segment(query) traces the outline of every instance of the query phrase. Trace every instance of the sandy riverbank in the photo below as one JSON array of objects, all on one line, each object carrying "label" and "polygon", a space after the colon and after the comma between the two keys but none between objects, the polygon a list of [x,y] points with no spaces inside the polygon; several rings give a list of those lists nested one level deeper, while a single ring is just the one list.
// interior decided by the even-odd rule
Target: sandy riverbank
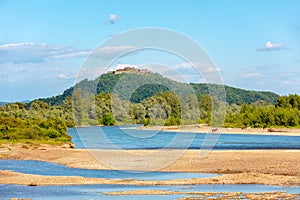
[{"label": "sandy riverbank", "polygon": [[231,192],[183,192],[177,191],[157,190],[134,190],[130,191],[107,192],[103,193],[106,195],[112,195],[116,196],[125,195],[177,195],[179,194],[190,195],[179,199],[181,200],[185,200],[206,199],[220,199],[224,200],[229,199],[246,199],[250,200],[255,199],[255,200],[260,199],[297,199],[299,195],[300,194],[289,194],[285,192],[273,192],[253,193]]},{"label": "sandy riverbank", "polygon": [[104,184],[133,185],[155,186],[164,185],[188,185],[211,184],[261,184],[270,185],[291,186],[295,186],[299,185],[298,179],[293,176],[274,175],[253,173],[247,173],[225,174],[219,176],[208,178],[176,179],[178,180],[145,180],[123,179],[90,178],[88,178],[77,176],[46,176],[25,174],[11,171],[7,170],[0,170],[0,184],[18,184],[31,186],[44,185],[73,185]]},{"label": "sandy riverbank", "polygon": [[[125,151],[115,150],[98,150],[93,152],[98,159],[93,156],[90,151],[82,149],[70,149],[60,146],[61,147],[48,145],[34,146],[18,144],[13,146],[9,145],[0,147],[0,159],[41,160],[65,165],[71,167],[93,169],[143,170],[149,170],[150,163],[157,163],[166,162],[166,155],[172,155],[177,154],[181,156],[167,165],[155,170],[160,171],[215,173],[224,174],[223,176],[203,179],[180,180],[177,183],[183,184],[183,182],[190,184],[250,184],[252,183],[274,185],[300,185],[299,174],[300,176],[300,150],[274,150],[212,151],[202,157],[199,156],[200,151],[196,150],[162,150],[158,153],[154,150],[129,150]],[[66,178],[62,177],[47,177],[21,174],[13,172],[1,171],[0,183],[29,184],[32,180],[41,185],[50,184],[94,184],[99,183],[114,184],[109,180],[103,180],[89,179],[81,177]],[[126,184],[158,184],[153,182],[131,182],[127,180]],[[159,184],[176,184],[165,181]]]},{"label": "sandy riverbank", "polygon": [[[219,128],[213,133],[222,134],[244,134],[265,135],[272,135],[293,136],[300,136],[300,129],[298,128],[274,128],[272,129],[276,132],[268,132],[268,128],[265,129],[261,128],[247,128],[242,130],[241,128]],[[143,126],[139,128],[142,130],[155,130],[160,131],[158,130],[173,132],[182,132],[203,133],[212,133],[213,128],[206,125],[202,125],[201,124],[197,125],[192,125],[172,126]]]}]

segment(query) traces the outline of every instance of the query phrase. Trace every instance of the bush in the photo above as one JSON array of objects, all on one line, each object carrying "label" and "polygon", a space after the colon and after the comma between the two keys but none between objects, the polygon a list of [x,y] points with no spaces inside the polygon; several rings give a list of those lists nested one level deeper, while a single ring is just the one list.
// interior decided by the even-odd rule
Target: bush
[{"label": "bush", "polygon": [[102,120],[102,124],[107,126],[111,126],[115,124],[115,121],[112,115],[113,114],[107,114],[103,116]]}]

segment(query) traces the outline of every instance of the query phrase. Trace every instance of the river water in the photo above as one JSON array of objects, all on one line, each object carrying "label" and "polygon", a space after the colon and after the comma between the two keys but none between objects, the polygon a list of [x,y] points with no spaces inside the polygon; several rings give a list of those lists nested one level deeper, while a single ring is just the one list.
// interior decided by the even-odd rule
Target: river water
[{"label": "river water", "polygon": [[[184,133],[157,131],[141,130],[134,126],[117,126],[113,127],[96,127],[72,128],[68,129],[68,133],[73,137],[72,142],[76,143],[76,148],[82,148],[123,149],[161,149],[165,148],[176,149],[199,149],[207,148],[227,150],[242,149],[240,150],[253,149],[300,149],[300,137],[296,136],[270,136],[254,135],[232,134],[211,135],[204,134]],[[157,190],[180,191],[217,192],[242,192],[246,193],[253,192],[286,191],[289,193],[300,193],[300,187],[287,187],[260,185],[250,185],[202,185],[180,186],[137,186],[115,185],[86,185],[64,186],[38,186],[34,187],[18,185],[0,185],[0,199],[19,198],[28,198],[44,200],[57,199],[73,200],[85,199],[89,200],[94,199],[155,199],[176,199],[188,195],[136,195],[114,196],[105,195],[104,192],[135,190]],[[138,172],[134,173],[130,172],[111,170],[95,170],[70,168],[65,166],[46,162],[28,160],[24,161],[18,160],[0,160],[0,170],[9,170],[29,174],[35,174],[49,176],[77,176],[116,179],[124,179],[129,178],[141,180],[164,180],[194,178],[201,178],[218,176],[218,174],[184,173],[154,172]]]},{"label": "river water", "polygon": [[192,196],[190,195],[133,195],[111,196],[103,194],[103,192],[123,191],[136,190],[157,190],[178,191],[217,192],[242,192],[246,193],[257,192],[283,191],[287,191],[289,193],[299,193],[300,187],[287,187],[287,188],[276,186],[254,185],[203,185],[181,186],[137,186],[115,185],[87,185],[65,186],[36,186],[34,187],[18,185],[0,185],[0,199],[19,198],[31,198],[35,200],[51,200],[55,199],[64,200],[78,200],[115,199],[119,200],[126,199],[124,200],[139,199],[149,200],[156,199],[177,199],[186,196]]},{"label": "river water", "polygon": [[141,130],[134,126],[124,126],[100,127],[94,126],[96,127],[70,128],[67,132],[73,137],[72,142],[76,144],[76,148],[103,149],[161,149],[165,148],[172,149],[197,149],[212,148],[216,150],[235,150],[239,149],[243,150],[252,149],[300,149],[300,136],[285,136],[263,135],[235,134],[212,134],[196,133],[171,132],[152,130]]}]

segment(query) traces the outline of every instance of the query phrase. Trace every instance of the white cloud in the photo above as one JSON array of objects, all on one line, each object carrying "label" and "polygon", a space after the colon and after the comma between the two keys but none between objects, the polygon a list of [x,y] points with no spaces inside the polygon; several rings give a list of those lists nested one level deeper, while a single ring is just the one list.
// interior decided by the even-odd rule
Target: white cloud
[{"label": "white cloud", "polygon": [[69,75],[71,74],[62,73],[60,74],[58,74],[57,78],[60,79],[70,79],[73,78]]},{"label": "white cloud", "polygon": [[201,73],[213,73],[220,72],[221,70],[221,68],[215,67],[215,66],[204,63],[196,63],[188,62],[185,62],[175,65],[175,68],[181,70],[191,70],[198,71],[198,69],[199,69]]},{"label": "white cloud", "polygon": [[271,51],[280,50],[287,49],[283,44],[277,43],[273,43],[269,41],[267,42],[266,43],[263,48],[260,48],[256,50],[258,51]]},{"label": "white cloud", "polygon": [[94,50],[91,54],[93,57],[100,58],[104,60],[110,60],[118,57],[127,52],[129,52],[135,49],[135,47],[133,46],[103,46],[105,47],[98,48]]},{"label": "white cloud", "polygon": [[95,50],[99,53],[109,54],[116,53],[120,53],[121,51],[121,53],[129,50],[134,49],[134,46],[106,46],[104,47],[103,47],[99,49]]},{"label": "white cloud", "polygon": [[263,75],[261,73],[257,72],[249,72],[244,74],[241,76],[250,78],[253,77],[262,77]]},{"label": "white cloud", "polygon": [[90,51],[78,51],[76,52],[75,52],[64,54],[52,56],[53,59],[65,59],[70,58],[81,57],[85,57],[89,55]]},{"label": "white cloud", "polygon": [[290,81],[284,80],[286,81],[284,81],[281,83],[285,86],[289,86],[292,85],[292,82]]},{"label": "white cloud", "polygon": [[113,24],[117,22],[119,20],[119,16],[115,14],[110,14],[106,22],[106,24]]},{"label": "white cloud", "polygon": [[0,64],[7,63],[21,64],[24,63],[41,63],[47,60],[54,59],[72,58],[77,57],[84,57],[88,55],[89,51],[82,51],[77,49],[73,47],[65,46],[54,45],[41,43],[35,43],[29,42],[31,43],[25,43],[5,44],[0,46]]}]

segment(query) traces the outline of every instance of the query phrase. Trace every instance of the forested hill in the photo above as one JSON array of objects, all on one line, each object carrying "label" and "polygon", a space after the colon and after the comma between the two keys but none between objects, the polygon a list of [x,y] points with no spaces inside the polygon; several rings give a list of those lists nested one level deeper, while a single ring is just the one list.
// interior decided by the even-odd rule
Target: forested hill
[{"label": "forested hill", "polygon": [[[273,104],[275,104],[279,96],[279,95],[276,94],[271,92],[265,91],[254,91],[241,89],[228,86],[225,85],[226,99],[226,101],[230,104],[236,104],[240,105],[244,103],[251,103],[262,100],[263,101]],[[208,93],[208,89],[206,84],[202,84],[202,83],[198,84],[192,83],[189,85],[192,85],[197,95],[198,94],[206,94]],[[217,88],[221,86],[214,84],[210,84],[211,89],[212,88]],[[212,90],[216,90],[218,89],[214,89]]]},{"label": "forested hill", "polygon": [[[141,101],[158,93],[165,92],[171,89],[174,93],[183,91],[187,93],[193,91],[198,96],[204,94],[208,94],[208,85],[203,83],[198,84],[194,83],[189,84],[177,82],[168,78],[164,77],[157,73],[139,74],[115,74],[111,73],[109,74],[104,74],[94,80],[83,80],[72,87],[64,91],[63,94],[49,98],[43,99],[38,99],[53,105],[61,105],[67,96],[71,96],[74,90],[80,88],[84,94],[99,94],[103,91],[107,93],[117,93],[121,99],[127,99],[135,103],[141,102]],[[231,87],[225,85],[226,97],[226,101],[230,104],[235,104],[252,103],[261,100],[273,104],[275,104],[279,95],[271,92],[256,91],[252,91]],[[217,90],[221,88],[222,86],[214,84],[210,84],[209,87]],[[142,87],[137,87],[139,83],[143,83]]]}]

